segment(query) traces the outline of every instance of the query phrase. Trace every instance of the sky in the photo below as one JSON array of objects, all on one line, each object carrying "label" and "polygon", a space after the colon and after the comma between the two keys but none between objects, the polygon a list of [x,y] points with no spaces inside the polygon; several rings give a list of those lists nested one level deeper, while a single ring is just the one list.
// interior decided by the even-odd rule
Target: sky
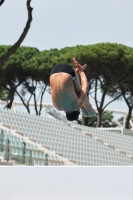
[{"label": "sky", "polygon": [[[90,0],[38,0],[32,0],[31,5],[33,8],[33,20],[31,24],[31,27],[25,39],[22,44],[22,46],[28,46],[35,47],[42,51],[46,49],[57,48],[59,49],[68,46],[84,45],[93,44],[104,42],[109,42],[118,43],[133,47],[133,38],[132,40],[133,32],[133,1],[131,0]],[[7,0],[0,9],[0,27],[2,27],[0,31],[0,44],[7,45],[14,44],[19,37],[26,23],[27,19],[26,0]],[[106,108],[122,110],[127,110],[127,104],[123,101],[116,101],[112,103]],[[44,99],[46,103],[47,102],[52,103],[51,96],[47,93],[45,93]],[[90,98],[91,104],[95,107],[94,99]],[[106,104],[111,100],[106,97]],[[99,98],[100,100],[100,93]]]}]

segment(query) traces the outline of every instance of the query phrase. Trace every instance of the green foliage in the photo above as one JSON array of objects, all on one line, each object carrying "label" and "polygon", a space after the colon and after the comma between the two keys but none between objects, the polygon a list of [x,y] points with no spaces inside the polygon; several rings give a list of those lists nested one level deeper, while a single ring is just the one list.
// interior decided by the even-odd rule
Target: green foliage
[{"label": "green foliage", "polygon": [[60,55],[58,58],[59,62],[69,63],[73,64],[71,58],[74,57],[82,64],[88,64],[88,66],[85,71],[88,76],[90,72],[92,77],[96,77],[96,71],[103,76],[107,77],[110,75],[105,72],[117,72],[118,75],[120,75],[119,72],[120,72],[131,69],[133,65],[133,48],[124,46],[124,45],[119,44],[115,43],[99,43],[99,44],[83,46],[69,47],[60,50]]},{"label": "green foliage", "polygon": [[[102,113],[102,117],[101,126],[104,127],[117,127],[117,124],[114,122],[113,121],[114,119],[113,112],[109,112],[105,111]],[[89,118],[88,122],[88,126],[95,127],[96,127],[96,120],[93,118]],[[78,123],[82,125],[84,125],[84,119],[83,116],[81,120],[78,120]],[[94,124],[93,122],[94,120]],[[91,124],[93,125],[90,125]]]},{"label": "green foliage", "polygon": [[[39,52],[36,48],[25,47],[21,47],[13,54],[12,54],[8,60],[4,65],[2,69],[0,69],[0,77],[2,80],[3,78],[5,82],[14,82],[19,80],[17,79],[22,79],[22,77],[26,77],[30,76],[30,71],[28,71],[26,67],[28,62],[29,62],[29,59]],[[4,46],[6,47],[2,46],[2,48],[0,45],[0,52],[4,52],[10,47]]]},{"label": "green foliage", "polygon": [[0,86],[0,100],[4,101],[8,101],[9,99],[9,91],[8,91]]}]

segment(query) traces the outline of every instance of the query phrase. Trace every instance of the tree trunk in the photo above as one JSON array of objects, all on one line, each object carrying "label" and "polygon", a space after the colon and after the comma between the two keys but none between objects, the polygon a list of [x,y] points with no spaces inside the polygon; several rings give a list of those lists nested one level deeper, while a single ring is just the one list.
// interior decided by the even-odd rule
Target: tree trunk
[{"label": "tree trunk", "polygon": [[131,128],[129,126],[129,122],[131,118],[132,112],[133,107],[130,106],[129,108],[127,117],[126,122],[125,128],[127,129]]},{"label": "tree trunk", "polygon": [[17,95],[19,96],[23,104],[26,108],[28,112],[29,113],[30,113],[29,104],[30,98],[31,100],[32,94],[30,97],[28,102],[25,102],[21,95],[19,94],[17,90],[16,91]]},{"label": "tree trunk", "polygon": [[1,0],[0,2],[0,6],[2,6],[2,4],[3,4],[5,0]]},{"label": "tree trunk", "polygon": [[84,122],[84,125],[88,126],[89,118],[90,117],[85,117],[83,118]]},{"label": "tree trunk", "polygon": [[[17,48],[18,49],[25,38],[30,28],[30,26],[32,19],[32,12],[33,8],[30,6],[31,0],[27,0],[27,4],[28,18],[26,25],[20,37],[16,43],[10,48],[9,48],[5,54],[0,57],[0,67],[1,69],[4,64],[12,54],[16,52]],[[0,2],[1,6],[4,1],[3,0]]]},{"label": "tree trunk", "polygon": [[41,96],[40,105],[39,114],[37,115],[41,115],[42,105],[43,96],[46,90],[48,84],[45,84],[44,90],[42,92]]},{"label": "tree trunk", "polygon": [[11,109],[14,99],[14,91],[10,91],[10,101],[5,107],[9,109]]},{"label": "tree trunk", "polygon": [[102,115],[102,111],[98,111],[97,118],[96,128],[97,127],[101,127]]}]

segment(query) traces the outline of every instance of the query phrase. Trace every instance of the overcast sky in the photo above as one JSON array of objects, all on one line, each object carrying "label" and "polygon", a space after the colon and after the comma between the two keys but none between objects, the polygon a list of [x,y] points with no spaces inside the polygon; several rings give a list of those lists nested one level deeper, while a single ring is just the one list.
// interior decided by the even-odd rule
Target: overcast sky
[{"label": "overcast sky", "polygon": [[[31,28],[22,45],[27,46],[31,46],[36,47],[41,50],[53,48],[62,48],[68,46],[74,46],[80,44],[82,45],[93,44],[101,42],[115,42],[127,45],[133,47],[133,41],[132,37],[133,33],[133,0],[93,0],[39,0],[32,0],[31,4],[34,9],[33,12],[33,20],[31,24]],[[0,34],[0,44],[13,44],[19,36],[22,31],[27,19],[27,11],[25,6],[26,0],[7,0],[1,8],[0,17],[1,18],[0,22],[2,28]]]},{"label": "overcast sky", "polygon": [[[133,0],[44,0],[32,0],[31,4],[33,8],[33,20],[31,24],[31,27],[22,45],[27,46],[35,47],[41,50],[53,48],[57,48],[59,49],[68,46],[85,45],[98,43],[105,42],[114,42],[122,44],[133,47]],[[7,0],[0,9],[0,44],[12,44],[16,42],[22,32],[27,20],[26,0]],[[117,101],[111,104],[107,107],[113,109],[127,110],[127,107],[124,101]],[[51,96],[45,93],[45,102],[51,102]],[[95,106],[95,104],[91,98],[92,105]],[[106,103],[111,99],[106,98]]]}]

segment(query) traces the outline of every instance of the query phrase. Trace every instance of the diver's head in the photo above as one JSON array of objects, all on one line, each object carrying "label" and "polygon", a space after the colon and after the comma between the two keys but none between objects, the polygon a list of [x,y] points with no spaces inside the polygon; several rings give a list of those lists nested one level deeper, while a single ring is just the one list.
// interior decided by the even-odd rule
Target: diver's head
[{"label": "diver's head", "polygon": [[66,111],[66,116],[67,120],[71,121],[75,120],[79,120],[78,119],[80,112],[78,109],[77,111],[67,112]]}]

